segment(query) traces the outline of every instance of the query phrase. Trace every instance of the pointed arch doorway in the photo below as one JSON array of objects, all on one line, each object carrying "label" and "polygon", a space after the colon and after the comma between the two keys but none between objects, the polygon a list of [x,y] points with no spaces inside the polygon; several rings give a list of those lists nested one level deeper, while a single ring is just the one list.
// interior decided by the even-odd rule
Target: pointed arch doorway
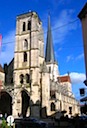
[{"label": "pointed arch doorway", "polygon": [[7,117],[8,115],[12,115],[12,98],[10,94],[6,91],[5,90],[1,90],[3,91],[0,91],[0,112],[4,117],[6,113]]},{"label": "pointed arch doorway", "polygon": [[30,109],[30,96],[28,94],[27,90],[23,90],[21,91],[22,103],[22,111],[21,109],[22,113],[22,116],[25,117],[28,115],[29,117],[30,113],[29,111]]}]

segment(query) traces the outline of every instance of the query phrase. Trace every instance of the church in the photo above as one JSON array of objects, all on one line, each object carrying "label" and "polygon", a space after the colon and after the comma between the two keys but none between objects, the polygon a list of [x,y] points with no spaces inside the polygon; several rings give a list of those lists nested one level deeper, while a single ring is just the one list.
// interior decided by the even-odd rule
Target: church
[{"label": "church", "polygon": [[[15,43],[14,58],[8,65],[6,64],[4,65],[5,79],[5,84],[0,92],[2,97],[5,95],[9,95],[7,97],[7,101],[8,101],[6,105],[3,104],[3,98],[1,98],[0,103],[0,110],[3,114],[7,113],[8,115],[12,115],[11,114],[15,117],[22,116],[24,117],[29,116],[39,118],[43,118],[52,117],[57,118],[59,112],[66,112],[67,115],[73,116],[76,114],[80,114],[80,108],[79,103],[75,98],[73,93],[72,92],[72,86],[69,74],[65,76],[61,76],[59,72],[59,67],[55,57],[53,44],[51,26],[50,20],[50,16],[48,16],[48,27],[46,45],[46,51],[44,56],[44,34],[42,26],[42,23],[37,13],[32,11],[27,13],[23,14],[17,16],[16,21],[16,26]],[[5,110],[2,108],[6,107],[6,109]]]}]

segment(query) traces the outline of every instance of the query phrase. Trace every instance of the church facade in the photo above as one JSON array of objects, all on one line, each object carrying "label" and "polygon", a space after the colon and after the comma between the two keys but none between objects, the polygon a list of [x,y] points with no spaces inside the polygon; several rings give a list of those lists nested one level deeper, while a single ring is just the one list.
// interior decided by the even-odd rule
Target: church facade
[{"label": "church facade", "polygon": [[[16,32],[15,39],[16,39],[15,43],[14,60],[11,62],[14,64],[13,69],[13,77],[8,77],[6,78],[11,78],[12,81],[14,86],[12,86],[13,90],[12,91],[12,114],[14,117],[23,116],[23,117],[28,116],[39,118],[41,117],[45,118],[48,116],[52,116],[57,117],[57,113],[60,112],[66,111],[66,115],[67,114],[72,116],[76,114],[80,114],[80,108],[79,103],[75,98],[72,92],[72,87],[69,75],[64,76],[60,76],[59,70],[58,68],[58,64],[55,57],[53,45],[52,35],[50,21],[50,15],[48,18],[48,29],[47,33],[46,52],[44,57],[44,37],[43,32],[42,23],[37,13],[35,12],[29,12],[24,14],[17,16],[16,23]],[[12,73],[8,75],[12,76]]]},{"label": "church facade", "polygon": [[44,41],[42,23],[37,13],[35,12],[30,12],[28,13],[17,16],[16,27],[16,39],[14,57],[14,92],[15,96],[13,104],[13,115],[16,116],[22,114],[23,116],[30,115],[33,117],[48,116],[50,116],[56,113],[56,112],[66,110],[67,114],[71,114],[73,115],[80,112],[79,108],[79,104],[74,97],[73,93],[72,95],[71,83],[69,75],[65,76],[60,76],[58,68],[58,65],[55,59],[54,51],[53,46],[51,28],[50,21],[50,17],[48,17],[48,30],[47,34],[46,53],[44,58]]}]

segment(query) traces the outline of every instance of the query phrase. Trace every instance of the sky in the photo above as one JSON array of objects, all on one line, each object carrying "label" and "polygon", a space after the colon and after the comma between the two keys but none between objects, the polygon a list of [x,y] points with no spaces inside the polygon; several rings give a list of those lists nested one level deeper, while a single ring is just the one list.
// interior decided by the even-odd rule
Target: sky
[{"label": "sky", "polygon": [[16,27],[16,19],[17,15],[19,15],[31,11],[29,10],[37,12],[42,22],[44,31],[44,41],[46,45],[47,25],[48,15],[50,12],[51,26],[52,32],[53,42],[55,53],[56,60],[58,63],[60,75],[64,75],[68,73],[70,74],[72,85],[72,90],[78,100],[81,98],[79,93],[79,89],[82,88],[86,88],[86,87],[83,83],[83,82],[86,78],[85,77],[85,72],[84,55],[83,40],[82,33],[82,29],[81,22],[77,16],[87,1],[85,0],[7,0],[9,1],[3,0],[0,4],[0,32],[2,35],[2,47],[0,51],[0,64],[4,65],[4,63],[10,64],[9,63],[12,59],[14,56],[15,35]]}]

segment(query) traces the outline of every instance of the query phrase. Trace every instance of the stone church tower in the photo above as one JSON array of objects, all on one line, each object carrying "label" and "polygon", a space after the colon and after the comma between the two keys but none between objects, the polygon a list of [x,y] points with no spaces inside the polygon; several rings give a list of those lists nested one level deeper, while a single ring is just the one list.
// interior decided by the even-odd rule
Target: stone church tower
[{"label": "stone church tower", "polygon": [[[16,26],[16,42],[15,46],[14,63],[14,91],[13,110],[13,114],[15,117],[22,114],[24,117],[28,112],[28,115],[39,118],[42,115],[44,115],[43,112],[45,112],[45,108],[47,108],[47,113],[50,113],[49,107],[50,91],[50,82],[53,81],[57,81],[57,76],[59,75],[57,62],[55,60],[53,45],[52,38],[50,20],[50,15],[48,18],[48,30],[47,35],[46,54],[44,58],[44,45],[43,32],[42,25],[41,21],[36,12],[28,12],[30,13],[20,15],[17,17]],[[27,98],[27,102],[26,100]]]},{"label": "stone church tower", "polygon": [[44,55],[44,41],[42,23],[39,17],[36,12],[31,12],[17,16],[16,25],[16,40],[15,44],[14,61],[14,72],[13,76],[14,80],[14,93],[12,99],[12,113],[14,117],[17,117],[22,115],[23,117],[28,116],[30,116],[36,118],[45,117],[54,115],[57,111],[62,111],[65,109],[67,112],[67,114],[71,113],[72,114],[73,112],[73,115],[79,111],[78,103],[75,99],[72,93],[71,86],[70,77],[68,76],[60,76],[59,74],[58,65],[55,59],[53,44],[52,37],[50,19],[50,15],[48,18],[48,29],[47,34],[46,51],[45,58]]},{"label": "stone church tower", "polygon": [[[23,98],[20,98],[24,95],[20,93],[21,91],[23,94],[23,90],[25,90],[25,91],[29,97],[28,100],[29,100],[27,104],[30,106],[30,115],[35,117],[39,117],[40,115],[40,79],[41,75],[40,71],[40,67],[43,63],[44,59],[44,45],[43,32],[42,25],[41,21],[36,12],[29,12],[29,13],[17,16],[16,27],[16,40],[14,58],[14,94],[15,96],[13,106],[13,115],[18,116],[16,115],[21,114],[25,115],[25,113],[23,109],[24,103]],[[28,111],[29,114],[29,110],[24,110],[27,111]]]}]

